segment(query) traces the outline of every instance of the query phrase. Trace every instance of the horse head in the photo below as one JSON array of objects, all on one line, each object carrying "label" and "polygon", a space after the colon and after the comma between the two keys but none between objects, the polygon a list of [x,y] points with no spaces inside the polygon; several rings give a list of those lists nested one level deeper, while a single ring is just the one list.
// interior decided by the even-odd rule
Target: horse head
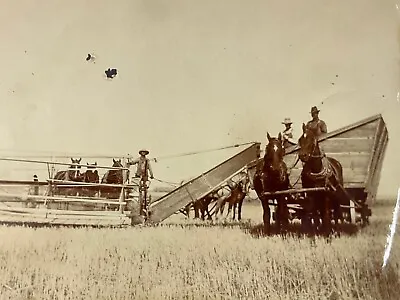
[{"label": "horse head", "polygon": [[274,138],[269,135],[269,133],[267,133],[268,143],[266,147],[266,149],[264,157],[264,168],[268,168],[273,171],[279,171],[281,167],[281,163],[283,162],[283,158],[285,153],[283,146],[282,136],[279,132],[278,138]]},{"label": "horse head", "polygon": [[298,154],[301,161],[305,163],[309,161],[309,159],[314,157],[321,158],[321,153],[318,144],[318,139],[317,137],[312,130],[310,130],[303,122],[302,127],[303,133],[299,139],[298,140],[299,150]]},{"label": "horse head", "polygon": [[96,183],[99,181],[98,171],[96,170],[97,164],[97,162],[96,162],[92,164],[87,163],[87,170],[85,173],[85,182]]},{"label": "horse head", "polygon": [[80,163],[82,158],[77,159],[71,158],[71,162],[72,162],[70,166],[69,167],[68,171],[67,171],[69,176],[68,177],[72,179],[78,179],[80,175],[80,171],[81,167]]},{"label": "horse head", "polygon": [[[104,176],[105,182],[109,183],[113,183],[118,184],[122,183],[123,179],[123,177],[122,170],[114,169],[110,169]],[[117,160],[113,158],[113,163],[112,167],[122,168],[123,166],[120,158]]]}]

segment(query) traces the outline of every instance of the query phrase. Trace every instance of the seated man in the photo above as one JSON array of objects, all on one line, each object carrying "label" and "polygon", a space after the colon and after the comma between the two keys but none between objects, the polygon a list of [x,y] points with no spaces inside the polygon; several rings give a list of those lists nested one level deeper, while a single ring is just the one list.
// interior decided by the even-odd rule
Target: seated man
[{"label": "seated man", "polygon": [[281,123],[285,125],[285,128],[282,133],[283,140],[283,144],[284,148],[286,148],[293,145],[296,145],[296,143],[293,139],[293,128],[291,127],[292,123],[290,119],[291,118],[285,118],[283,122]]}]

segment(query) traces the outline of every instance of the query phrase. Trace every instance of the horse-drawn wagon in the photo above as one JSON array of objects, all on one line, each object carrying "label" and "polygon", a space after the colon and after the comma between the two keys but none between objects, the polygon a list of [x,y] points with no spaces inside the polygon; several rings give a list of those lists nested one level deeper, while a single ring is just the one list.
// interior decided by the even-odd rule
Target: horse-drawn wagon
[{"label": "horse-drawn wagon", "polygon": [[[260,198],[266,197],[268,204],[277,206],[275,215],[279,221],[287,222],[287,218],[296,218],[304,220],[310,198],[316,197],[316,203],[322,203],[327,194],[338,200],[340,207],[331,207],[329,211],[329,222],[334,218],[336,210],[341,210],[346,221],[351,222],[359,220],[364,224],[368,223],[368,218],[371,214],[370,206],[375,200],[379,183],[381,170],[388,141],[388,131],[381,115],[376,115],[321,136],[317,139],[313,140],[305,128],[299,144],[286,149],[282,159],[289,170],[288,182],[282,181],[281,187],[271,188],[262,185],[260,180],[265,158],[250,166],[254,179],[254,185]],[[302,170],[309,165],[312,157],[317,165],[314,174],[311,169]],[[290,210],[287,214],[280,212],[281,203],[285,203]],[[305,177],[307,172],[315,177]],[[268,215],[269,207],[264,207]],[[317,179],[322,183],[317,185]],[[274,143],[272,138],[270,144]],[[265,218],[264,222],[269,223]]]}]

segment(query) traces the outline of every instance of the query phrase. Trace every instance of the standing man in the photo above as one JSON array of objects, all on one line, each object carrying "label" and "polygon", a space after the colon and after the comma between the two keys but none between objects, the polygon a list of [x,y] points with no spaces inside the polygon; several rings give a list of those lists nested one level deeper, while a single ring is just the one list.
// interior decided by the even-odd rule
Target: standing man
[{"label": "standing man", "polygon": [[128,160],[127,165],[128,167],[132,165],[137,164],[137,169],[135,175],[136,178],[140,178],[143,177],[148,178],[148,174],[152,180],[154,178],[150,162],[150,160],[145,156],[149,154],[149,151],[143,149],[139,151],[140,157],[132,161],[129,157]]},{"label": "standing man", "polygon": [[148,214],[148,197],[147,193],[148,187],[148,180],[149,174],[151,179],[154,178],[151,166],[150,161],[146,156],[150,151],[143,149],[139,151],[140,157],[132,161],[128,156],[127,168],[132,165],[137,164],[137,169],[135,175],[136,178],[140,178],[139,183],[139,195],[140,211],[140,215],[146,219]]},{"label": "standing man", "polygon": [[312,130],[317,137],[318,137],[322,134],[327,133],[327,128],[326,124],[323,120],[319,119],[319,114],[320,110],[318,110],[316,106],[313,106],[311,109],[312,120],[309,121],[306,125],[308,129]]},{"label": "standing man", "polygon": [[296,145],[296,143],[293,139],[293,133],[292,122],[290,118],[285,118],[283,122],[281,123],[285,125],[285,129],[282,131],[283,143],[284,148],[286,148],[293,145]]},{"label": "standing man", "polygon": [[[320,109],[319,111],[315,105],[311,109],[312,120],[309,121],[306,125],[306,127],[312,131],[313,131],[317,138],[321,135],[327,133],[327,126],[325,122],[323,120],[319,119],[319,115]],[[320,148],[323,156],[325,156],[325,153],[324,148],[320,143]]]}]

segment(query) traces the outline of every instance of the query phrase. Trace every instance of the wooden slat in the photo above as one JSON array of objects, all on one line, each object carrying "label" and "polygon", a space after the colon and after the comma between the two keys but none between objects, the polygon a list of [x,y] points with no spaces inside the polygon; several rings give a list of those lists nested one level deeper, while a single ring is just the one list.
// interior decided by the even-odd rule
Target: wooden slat
[{"label": "wooden slat", "polygon": [[384,160],[388,143],[388,139],[389,140],[387,131],[385,128],[384,134],[385,138],[382,143],[384,143],[383,144],[380,151],[378,155],[378,160],[374,170],[372,179],[368,184],[366,188],[367,193],[368,191],[367,200],[367,204],[371,204],[375,201],[377,192],[381,177],[381,173],[382,167]]},{"label": "wooden slat", "polygon": [[347,138],[343,139],[339,138],[332,138],[321,143],[321,145],[325,152],[333,153],[350,152],[371,152],[374,143],[374,139],[364,138]]},{"label": "wooden slat", "polygon": [[111,219],[72,218],[71,216],[59,216],[51,215],[53,216],[35,215],[30,214],[30,215],[8,212],[0,211],[0,222],[19,222],[21,223],[26,222],[35,223],[50,224],[57,225],[55,224],[78,225],[116,225],[129,224],[130,222],[129,218]]},{"label": "wooden slat", "polygon": [[[89,166],[82,164],[62,163],[58,162],[39,160],[29,160],[25,159],[9,158],[0,157],[0,161],[10,161],[15,162],[34,163],[54,165],[72,166],[70,165],[79,166],[85,168]],[[97,165],[91,170],[100,169],[119,170],[128,170],[130,169],[125,167],[121,167],[103,166]]]},{"label": "wooden slat", "polygon": [[362,125],[359,127],[350,130],[339,134],[334,137],[337,137],[344,138],[363,137],[373,137],[375,133],[376,128],[378,125],[380,120],[379,119],[372,122]]},{"label": "wooden slat", "polygon": [[[59,197],[49,196],[27,195],[23,195],[7,193],[0,194],[0,202],[26,202],[30,201],[35,202],[43,202],[47,201],[58,202],[69,202],[82,203],[105,204],[113,204],[118,203],[119,199],[116,199],[116,201],[112,201],[111,199],[107,200],[97,199],[96,198],[90,199],[81,199],[73,198]],[[127,202],[122,202],[125,204]]]},{"label": "wooden slat", "polygon": [[30,181],[26,181],[8,180],[0,180],[0,185],[4,186],[5,185],[24,185],[35,186],[39,185],[40,186],[49,185],[49,183],[44,181],[36,181],[38,182]]},{"label": "wooden slat", "polygon": [[379,126],[377,128],[375,139],[374,147],[372,148],[371,155],[371,159],[368,166],[369,173],[368,178],[366,184],[367,188],[369,186],[374,176],[376,166],[378,162],[378,157],[380,156],[380,152],[382,151],[384,141],[386,137],[385,132],[386,132],[384,126],[383,122],[380,122]]},{"label": "wooden slat", "polygon": [[30,214],[48,214],[55,215],[53,214],[68,215],[74,215],[78,216],[81,215],[85,215],[89,216],[91,215],[95,216],[114,217],[124,217],[125,215],[126,214],[122,214],[118,211],[65,211],[54,209],[36,208],[14,207],[1,207],[0,210],[14,211],[14,212]]},{"label": "wooden slat", "polygon": [[[343,169],[343,174],[344,182],[347,183],[351,183],[349,182],[356,183],[360,183],[365,184],[366,176],[366,170],[364,169],[358,168],[356,169]],[[299,178],[302,170],[298,168],[291,170],[290,178],[290,182],[293,183]],[[299,181],[301,182],[301,178]]]},{"label": "wooden slat", "polygon": [[60,214],[62,213],[54,214],[49,213],[47,214],[40,213],[34,214],[26,214],[12,210],[8,210],[4,208],[0,209],[0,215],[6,214],[13,215],[25,216],[34,217],[41,217],[51,219],[60,219],[81,220],[95,220],[112,221],[116,221],[127,218],[128,217],[122,216],[122,215],[118,217],[116,216],[104,216],[84,215],[80,215]]}]

